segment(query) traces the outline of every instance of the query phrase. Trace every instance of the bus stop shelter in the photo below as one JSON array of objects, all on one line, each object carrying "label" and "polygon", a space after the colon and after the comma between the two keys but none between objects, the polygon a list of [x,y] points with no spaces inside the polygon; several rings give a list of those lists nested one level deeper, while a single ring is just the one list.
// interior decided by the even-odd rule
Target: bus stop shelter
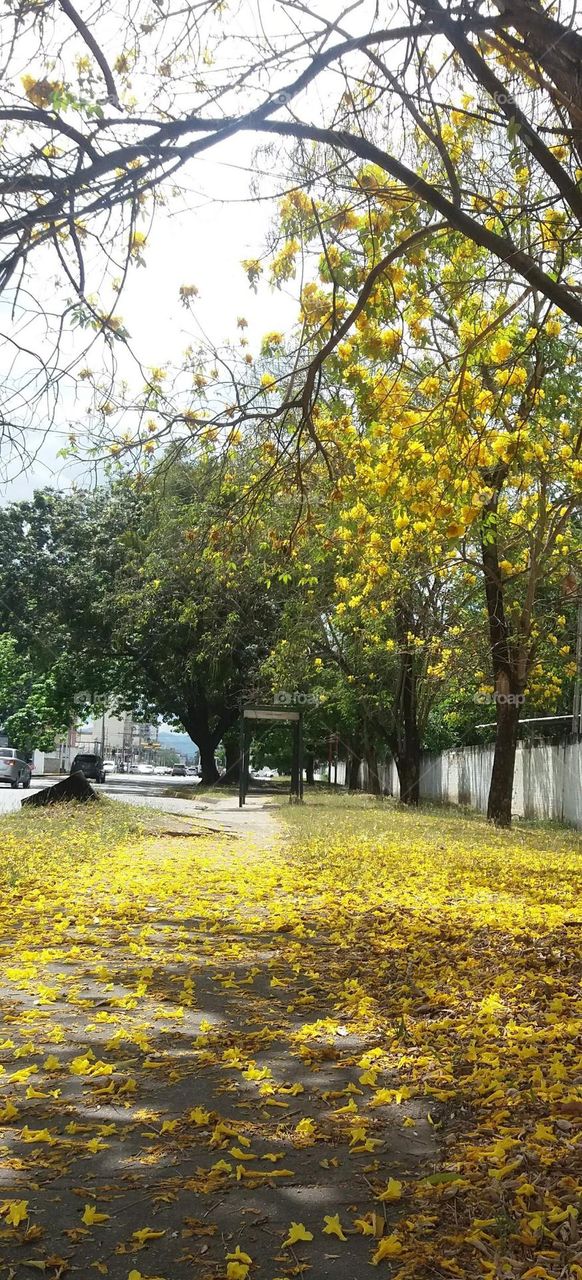
[{"label": "bus stop shelter", "polygon": [[257,722],[279,721],[288,722],[292,729],[292,756],[290,802],[300,803],[303,798],[303,713],[300,709],[281,706],[250,704],[242,708],[240,727],[240,767],[239,790],[239,807],[244,806],[249,787],[250,765],[250,749],[252,738],[253,724]]}]

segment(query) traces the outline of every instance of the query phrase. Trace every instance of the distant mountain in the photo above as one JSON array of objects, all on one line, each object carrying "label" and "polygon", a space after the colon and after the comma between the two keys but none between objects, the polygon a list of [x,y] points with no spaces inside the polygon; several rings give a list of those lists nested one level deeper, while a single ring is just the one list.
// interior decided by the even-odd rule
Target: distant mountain
[{"label": "distant mountain", "polygon": [[158,732],[158,737],[161,745],[165,748],[173,749],[181,755],[188,757],[193,757],[198,754],[198,750],[195,746],[188,734],[160,728]]}]

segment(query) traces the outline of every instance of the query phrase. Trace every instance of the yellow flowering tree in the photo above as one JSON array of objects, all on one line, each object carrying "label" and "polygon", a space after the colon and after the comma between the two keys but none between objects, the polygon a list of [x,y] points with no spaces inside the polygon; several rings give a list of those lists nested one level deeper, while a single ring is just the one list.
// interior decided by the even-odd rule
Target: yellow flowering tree
[{"label": "yellow flowering tree", "polygon": [[[335,471],[342,512],[338,536],[358,551],[359,561],[341,605],[369,616],[378,607],[403,620],[396,632],[400,653],[406,653],[410,593],[421,581],[480,592],[489,641],[492,699],[496,707],[497,731],[488,816],[501,825],[509,823],[520,704],[532,695],[536,703],[554,701],[561,677],[574,674],[568,644],[559,644],[552,620],[563,614],[562,583],[579,555],[579,510],[582,474],[579,370],[574,329],[552,313],[533,289],[515,290],[507,273],[488,273],[486,254],[439,225],[421,225],[418,205],[403,188],[388,190],[377,171],[367,168],[356,175],[351,194],[316,207],[300,192],[287,197],[282,209],[282,233],[319,253],[318,265],[302,291],[302,320],[307,366],[300,402],[304,426]],[[552,674],[544,690],[546,653]],[[562,660],[561,674],[556,673],[556,652]],[[505,193],[497,194],[500,218]]]}]

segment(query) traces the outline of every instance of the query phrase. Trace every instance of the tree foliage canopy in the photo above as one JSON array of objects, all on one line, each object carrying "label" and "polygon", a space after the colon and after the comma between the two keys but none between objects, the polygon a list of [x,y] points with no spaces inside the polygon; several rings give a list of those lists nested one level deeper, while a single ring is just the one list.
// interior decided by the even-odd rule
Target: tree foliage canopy
[{"label": "tree foliage canopy", "polygon": [[[88,18],[68,0],[16,7],[4,29],[4,78],[0,107],[3,156],[0,279],[15,310],[9,339],[14,357],[3,395],[4,430],[14,439],[36,405],[47,415],[46,391],[53,395],[99,339],[104,341],[109,383],[116,370],[116,350],[129,342],[119,304],[129,270],[147,259],[148,230],[158,205],[187,198],[196,159],[235,136],[248,136],[269,152],[274,147],[293,160],[289,185],[317,194],[332,173],[349,189],[358,167],[375,165],[378,186],[399,187],[415,199],[422,228],[438,220],[578,324],[582,318],[579,290],[582,39],[574,30],[575,7],[550,16],[535,0],[507,0],[482,6],[409,0],[388,13],[362,2],[335,17],[318,14],[300,0],[278,5],[267,23],[252,2],[233,14],[223,5],[205,0],[193,7],[135,4],[122,18],[108,1]],[[481,137],[481,151],[466,165],[466,131]],[[43,336],[39,361],[33,354],[41,316]],[[185,280],[181,299],[187,306],[196,290]],[[81,333],[81,342],[64,341],[71,324]],[[37,284],[41,273],[52,282],[44,297]]]}]

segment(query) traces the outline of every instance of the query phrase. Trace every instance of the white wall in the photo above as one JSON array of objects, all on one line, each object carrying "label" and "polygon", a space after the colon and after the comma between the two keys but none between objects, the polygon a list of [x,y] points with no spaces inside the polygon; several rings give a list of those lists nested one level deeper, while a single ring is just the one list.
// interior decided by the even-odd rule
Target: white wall
[{"label": "white wall", "polygon": [[[582,830],[582,742],[567,742],[557,745],[539,745],[519,744],[516,757],[512,809],[515,816],[527,818],[564,821]],[[448,750],[438,755],[423,753],[421,760],[420,798],[446,803],[466,805],[486,814],[488,793],[493,759],[493,745]],[[384,794],[400,795],[396,766],[392,762],[378,768]],[[345,784],[345,763],[338,762],[337,784]],[[364,787],[367,767],[363,763],[360,767],[359,786]]]},{"label": "white wall", "polygon": [[[563,821],[582,829],[582,742],[568,742],[557,745],[541,744],[537,745],[519,744],[516,759],[512,808],[515,815],[527,818]],[[437,756],[423,754],[421,770],[421,797],[447,803],[464,804],[485,813],[493,759],[493,745],[446,751]]]}]

